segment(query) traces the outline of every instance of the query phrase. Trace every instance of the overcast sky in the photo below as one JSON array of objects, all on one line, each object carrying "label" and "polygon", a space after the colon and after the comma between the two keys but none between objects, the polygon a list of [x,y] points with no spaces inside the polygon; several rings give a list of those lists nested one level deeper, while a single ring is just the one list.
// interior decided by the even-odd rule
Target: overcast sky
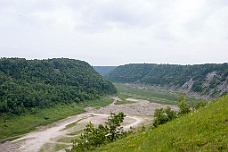
[{"label": "overcast sky", "polygon": [[0,0],[0,53],[1,57],[23,57],[29,59],[43,59],[60,57],[64,57],[82,60],[88,62],[92,65],[117,65],[131,63],[164,63],[187,64],[210,63],[217,63],[228,62],[228,0]]}]

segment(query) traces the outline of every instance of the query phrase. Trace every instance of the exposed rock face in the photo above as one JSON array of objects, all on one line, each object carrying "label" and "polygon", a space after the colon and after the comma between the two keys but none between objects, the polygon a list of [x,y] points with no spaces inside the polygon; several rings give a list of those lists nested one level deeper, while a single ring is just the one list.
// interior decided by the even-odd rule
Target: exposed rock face
[{"label": "exposed rock face", "polygon": [[228,77],[225,82],[224,82],[218,86],[218,89],[222,91],[220,92],[224,92],[228,91]]},{"label": "exposed rock face", "polygon": [[188,92],[190,91],[194,83],[193,79],[191,77],[191,79],[185,82],[184,85],[181,86],[181,90],[182,89]]},{"label": "exposed rock face", "polygon": [[221,81],[221,76],[215,71],[212,72],[207,74],[202,84],[202,88],[208,91],[204,94],[202,94],[192,91],[192,88],[195,82],[192,77],[181,86],[159,86],[161,85],[156,86],[152,86],[144,85],[139,83],[131,84],[130,83],[126,84],[126,85],[135,87],[139,89],[145,89],[149,88],[151,89],[155,89],[172,92],[180,92],[193,96],[197,98],[202,98],[207,100],[208,99],[212,97],[218,97],[228,92],[228,76],[225,81]]},{"label": "exposed rock face", "polygon": [[206,78],[205,79],[205,83],[202,85],[205,87],[209,87],[210,83],[213,79],[215,76],[219,76],[215,73],[217,72],[215,71],[212,72],[207,74]]},{"label": "exposed rock face", "polygon": [[[219,94],[216,96],[219,96],[227,92],[228,90],[228,76],[225,81],[221,81],[221,76],[215,71],[212,72],[207,74],[204,80],[204,83],[202,84],[202,88],[207,89],[209,92],[207,94],[201,95],[199,93],[199,96],[201,96],[205,98],[210,98],[215,93]],[[182,92],[184,93],[193,94],[192,89],[193,86],[195,82],[194,81],[192,77],[191,79],[187,81],[179,88],[177,90]],[[196,94],[195,92],[194,94]]]},{"label": "exposed rock face", "polygon": [[228,77],[226,77],[226,80],[222,80],[222,77],[215,71],[208,73],[204,79],[204,80],[201,86],[203,89],[207,90],[207,92],[203,94],[202,94],[195,92],[192,91],[192,88],[195,82],[193,79],[194,78],[191,78],[187,81],[180,87],[174,87],[172,86],[167,90],[171,91],[175,91],[182,92],[187,94],[192,95],[196,97],[207,99],[213,97],[218,97],[228,92]]}]

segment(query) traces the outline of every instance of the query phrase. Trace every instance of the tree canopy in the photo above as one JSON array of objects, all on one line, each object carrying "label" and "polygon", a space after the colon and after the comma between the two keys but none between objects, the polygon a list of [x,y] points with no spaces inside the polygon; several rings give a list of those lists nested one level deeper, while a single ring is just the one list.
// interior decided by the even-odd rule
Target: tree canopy
[{"label": "tree canopy", "polygon": [[0,61],[0,113],[5,112],[11,112],[17,114],[23,113],[27,109],[31,109],[34,107],[49,107],[55,104],[60,103],[65,103],[80,102],[97,98],[102,95],[115,93],[116,89],[111,83],[105,79],[100,75],[86,62],[72,59],[62,58],[42,60],[28,60],[21,58],[1,58]]}]

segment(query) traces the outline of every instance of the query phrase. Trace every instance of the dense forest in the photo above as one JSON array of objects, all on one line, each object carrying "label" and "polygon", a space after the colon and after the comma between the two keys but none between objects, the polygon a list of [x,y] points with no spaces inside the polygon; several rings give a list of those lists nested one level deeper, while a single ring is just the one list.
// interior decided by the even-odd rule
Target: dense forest
[{"label": "dense forest", "polygon": [[97,72],[103,76],[104,76],[108,75],[111,71],[115,69],[117,66],[93,66],[93,67]]},{"label": "dense forest", "polygon": [[145,84],[164,87],[165,86],[180,88],[194,92],[204,95],[208,94],[211,96],[219,96],[227,93],[228,89],[228,63],[222,64],[210,64],[188,65],[181,65],[159,64],[130,64],[119,66],[109,73],[106,78],[114,82],[129,83],[136,83]]},{"label": "dense forest", "polygon": [[112,84],[112,83],[106,80],[94,70],[92,66],[85,62],[77,60],[64,58],[41,60],[28,60],[21,58],[1,58],[0,61],[0,113],[10,113],[19,114],[23,113],[27,110],[31,110],[35,107],[41,107],[39,108],[49,107],[58,103],[64,103],[81,102],[86,100],[95,99],[102,95],[116,93],[116,88]]}]

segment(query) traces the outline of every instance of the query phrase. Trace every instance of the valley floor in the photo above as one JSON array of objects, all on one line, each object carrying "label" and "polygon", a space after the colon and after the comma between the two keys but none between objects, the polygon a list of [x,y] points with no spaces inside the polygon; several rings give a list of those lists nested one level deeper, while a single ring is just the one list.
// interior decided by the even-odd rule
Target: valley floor
[{"label": "valley floor", "polygon": [[[89,107],[86,108],[86,113],[81,114],[74,116],[72,116],[44,127],[39,127],[38,130],[27,134],[24,136],[15,140],[1,144],[0,145],[0,151],[17,152],[40,152],[45,151],[49,152],[54,151],[66,151],[63,149],[70,148],[72,144],[71,140],[79,137],[86,125],[91,121],[95,126],[99,124],[104,123],[107,119],[110,113],[111,112],[115,113],[124,112],[125,115],[127,115],[123,123],[123,128],[128,129],[131,127],[135,128],[139,126],[151,123],[153,118],[153,114],[156,108],[165,108],[167,105],[155,103],[148,102],[150,101],[131,98],[125,99],[130,103],[126,104],[116,104],[116,102],[121,103],[121,99],[113,96],[114,102],[108,106],[98,109],[96,109]],[[178,110],[177,106],[171,106],[171,109]]]}]

